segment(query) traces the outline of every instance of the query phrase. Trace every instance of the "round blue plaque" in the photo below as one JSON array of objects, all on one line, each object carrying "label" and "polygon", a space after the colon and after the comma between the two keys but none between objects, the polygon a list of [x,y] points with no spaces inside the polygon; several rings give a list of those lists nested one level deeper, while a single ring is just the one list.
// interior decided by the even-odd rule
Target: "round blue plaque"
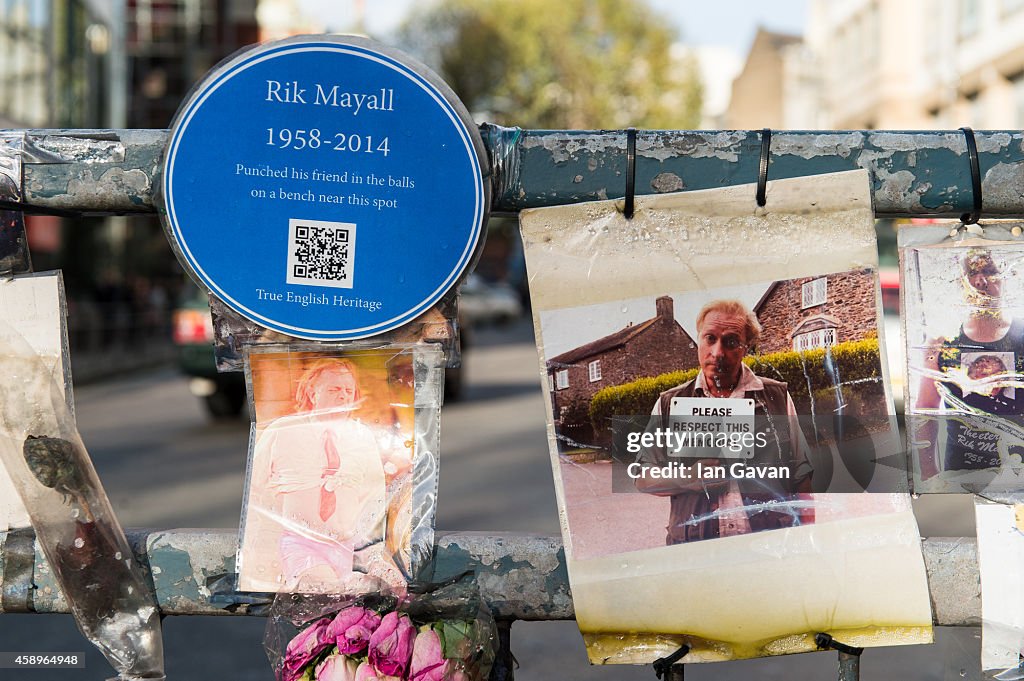
[{"label": "round blue plaque", "polygon": [[209,74],[178,110],[168,142],[161,188],[166,208],[165,224],[180,261],[195,279],[245,318],[287,335],[314,340],[358,339],[392,330],[423,313],[457,283],[477,253],[490,199],[483,180],[486,160],[479,134],[461,103],[437,76],[408,57],[367,40],[346,36],[303,36],[256,47],[233,57]]}]

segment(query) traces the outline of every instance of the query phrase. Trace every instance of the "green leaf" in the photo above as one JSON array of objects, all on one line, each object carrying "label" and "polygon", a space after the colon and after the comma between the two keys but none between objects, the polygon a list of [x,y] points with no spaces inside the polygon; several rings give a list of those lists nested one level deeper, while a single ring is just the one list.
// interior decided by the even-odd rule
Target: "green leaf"
[{"label": "green leaf", "polygon": [[472,627],[471,623],[464,621],[453,621],[447,620],[441,622],[437,628],[441,641],[443,654],[446,659],[461,659],[470,651],[472,642],[470,638]]}]

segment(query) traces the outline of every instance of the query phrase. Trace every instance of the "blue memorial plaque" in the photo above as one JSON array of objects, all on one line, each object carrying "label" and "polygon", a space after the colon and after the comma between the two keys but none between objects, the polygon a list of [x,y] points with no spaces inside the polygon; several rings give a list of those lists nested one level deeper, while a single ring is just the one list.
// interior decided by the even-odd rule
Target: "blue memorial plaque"
[{"label": "blue memorial plaque", "polygon": [[476,255],[489,205],[482,168],[486,160],[479,134],[461,104],[442,81],[420,64],[368,40],[345,36],[306,36],[260,46],[232,58],[209,74],[181,107],[172,126],[162,183],[166,226],[178,256],[193,277],[245,318],[287,335],[316,340],[341,340],[361,338],[392,330],[420,315],[456,284]]}]

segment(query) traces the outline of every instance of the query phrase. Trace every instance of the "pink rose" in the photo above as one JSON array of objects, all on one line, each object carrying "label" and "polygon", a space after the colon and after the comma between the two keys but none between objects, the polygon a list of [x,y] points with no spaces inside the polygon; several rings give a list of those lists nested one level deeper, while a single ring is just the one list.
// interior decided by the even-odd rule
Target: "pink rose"
[{"label": "pink rose", "polygon": [[355,681],[377,681],[379,678],[372,665],[367,662],[361,662],[358,667],[356,673]]},{"label": "pink rose", "polygon": [[316,669],[314,677],[318,681],[355,681],[359,664],[358,662],[339,654],[335,654],[327,657]]},{"label": "pink rose", "polygon": [[357,606],[352,606],[339,612],[328,627],[326,633],[326,637],[335,642],[340,653],[347,655],[363,652],[367,647],[372,633],[380,626],[381,618],[376,612]]},{"label": "pink rose", "polygon": [[377,672],[371,664],[367,662],[363,662],[359,664],[354,681],[403,681],[395,677],[383,676],[379,676]]},{"label": "pink rose", "polygon": [[413,644],[416,634],[416,629],[407,616],[390,611],[382,618],[380,626],[372,634],[369,641],[369,661],[379,673],[389,676],[404,677],[410,662]]},{"label": "pink rose", "polygon": [[410,681],[445,681],[445,660],[440,639],[436,631],[428,628],[419,633],[415,639],[409,673]]},{"label": "pink rose", "polygon": [[286,648],[283,665],[279,677],[279,681],[297,681],[302,675],[304,667],[314,658],[334,642],[324,636],[325,632],[331,620],[326,617],[315,622],[297,634],[288,644]]}]

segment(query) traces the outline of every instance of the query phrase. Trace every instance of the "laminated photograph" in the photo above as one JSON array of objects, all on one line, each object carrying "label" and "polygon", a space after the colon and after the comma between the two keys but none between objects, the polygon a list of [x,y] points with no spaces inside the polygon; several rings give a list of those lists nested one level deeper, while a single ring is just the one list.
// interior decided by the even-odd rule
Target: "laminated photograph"
[{"label": "laminated photograph", "polygon": [[417,452],[415,429],[415,353],[411,347],[318,352],[284,352],[268,347],[250,349],[248,357],[254,430],[238,560],[239,590],[267,592],[339,593],[372,590],[381,583],[393,590],[402,590],[414,572],[414,470],[419,455],[429,456],[429,452]]},{"label": "laminated photograph", "polygon": [[1007,679],[1019,679],[1024,668],[1024,590],[1016,570],[1007,568],[1024,562],[1024,503],[996,504],[976,498],[975,507],[982,608],[982,641],[981,666],[986,678]]},{"label": "laminated photograph", "polygon": [[950,236],[950,227],[903,227],[899,234],[908,381],[906,403],[916,492],[971,493],[986,496],[1024,492],[1024,382],[1024,282],[1019,271],[1024,263],[1024,245],[1010,236],[1011,222],[984,226],[985,238]]},{"label": "laminated photograph", "polygon": [[47,580],[55,585],[39,593],[58,592],[84,637],[104,655],[120,678],[164,679],[160,613],[149,575],[138,562],[104,490],[76,424],[68,359],[64,291],[60,271],[13,277],[0,283],[0,370],[12,388],[0,394],[0,470],[5,471],[0,489],[0,509],[8,515],[3,521],[16,528],[31,525],[37,549],[45,559]]},{"label": "laminated photograph", "polygon": [[[66,317],[62,274],[58,271],[16,276],[0,283],[0,340],[8,349],[4,361],[22,365],[31,360],[34,370],[33,379],[22,386],[23,393],[18,401],[26,409],[35,401],[43,401],[49,398],[49,392],[54,384],[63,389],[63,395],[70,413],[74,414],[69,360],[67,349]],[[29,516],[7,472],[0,466],[0,530],[30,526]],[[17,356],[12,348],[28,348],[33,353],[31,359]],[[15,375],[9,366],[4,371],[7,376]]]},{"label": "laminated photograph", "polygon": [[689,646],[684,662],[714,661],[813,651],[816,633],[859,647],[931,642],[931,613],[917,527],[909,502],[905,459],[892,408],[880,319],[877,255],[867,172],[853,172],[770,182],[767,208],[756,208],[754,185],[638,198],[635,215],[627,221],[616,201],[522,211],[521,220],[549,417],[549,441],[576,615],[592,663],[649,663]]}]

